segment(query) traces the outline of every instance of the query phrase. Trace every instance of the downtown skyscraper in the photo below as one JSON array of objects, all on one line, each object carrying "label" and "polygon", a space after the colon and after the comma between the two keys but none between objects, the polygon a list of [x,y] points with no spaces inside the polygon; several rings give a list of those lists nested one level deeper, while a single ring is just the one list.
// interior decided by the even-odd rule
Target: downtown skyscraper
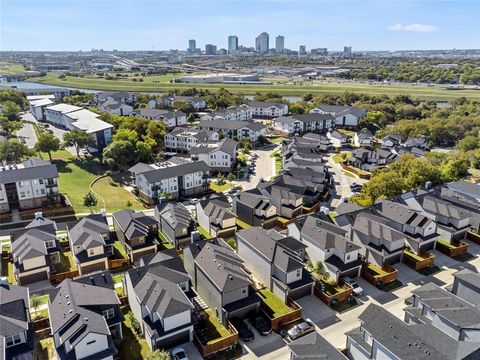
[{"label": "downtown skyscraper", "polygon": [[256,37],[256,50],[260,52],[262,54],[268,53],[269,47],[269,34],[265,32],[262,32],[261,34]]},{"label": "downtown skyscraper", "polygon": [[282,53],[284,50],[284,43],[285,39],[284,36],[278,35],[275,40],[275,49],[277,53]]},{"label": "downtown skyscraper", "polygon": [[238,36],[234,35],[230,35],[228,38],[228,52],[231,54],[238,52]]}]

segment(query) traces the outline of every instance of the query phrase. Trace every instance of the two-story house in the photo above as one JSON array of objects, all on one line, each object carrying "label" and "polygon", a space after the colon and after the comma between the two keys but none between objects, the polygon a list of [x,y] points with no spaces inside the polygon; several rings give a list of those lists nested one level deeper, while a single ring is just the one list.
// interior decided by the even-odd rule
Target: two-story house
[{"label": "two-story house", "polygon": [[258,118],[267,118],[269,119],[278,117],[284,115],[288,115],[288,105],[279,103],[271,102],[251,101],[246,105],[252,109],[253,117]]},{"label": "two-story house", "polygon": [[321,335],[316,331],[301,337],[287,344],[290,351],[290,360],[318,359],[333,360],[349,360],[346,356],[331,344]]},{"label": "two-story house", "polygon": [[271,205],[274,205],[277,211],[277,215],[288,219],[292,219],[301,214],[303,210],[304,200],[303,195],[292,192],[289,188],[277,185],[273,185],[268,183],[260,183],[258,186],[260,193],[270,198]]},{"label": "two-story house", "polygon": [[0,212],[5,213],[15,209],[23,210],[41,207],[45,206],[48,202],[53,203],[59,203],[61,199],[58,184],[58,173],[56,165],[41,159],[31,158],[19,164],[0,165]]},{"label": "two-story house", "polygon": [[285,170],[282,174],[275,178],[274,184],[288,189],[292,193],[299,195],[303,197],[303,205],[309,207],[317,205],[320,200],[321,195],[325,193],[329,185],[330,177],[328,173],[322,173],[308,168],[302,168],[290,168]]},{"label": "two-story house", "polygon": [[215,194],[203,199],[196,204],[196,213],[198,224],[213,237],[220,237],[225,238],[233,236],[236,230],[236,216],[232,211],[232,207],[225,196],[222,194]]},{"label": "two-story house", "polygon": [[451,288],[451,292],[462,299],[478,307],[480,304],[480,274],[469,269],[466,268],[453,273],[454,281]]},{"label": "two-story house", "polygon": [[249,107],[245,105],[238,106],[232,106],[225,109],[206,114],[200,118],[204,120],[210,121],[217,118],[221,118],[226,120],[235,121],[246,121],[252,119],[253,114],[253,110]]},{"label": "two-story house", "polygon": [[402,145],[406,148],[415,148],[423,150],[428,150],[428,137],[424,136],[420,136],[422,137],[409,137]]},{"label": "two-story house", "polygon": [[139,117],[146,118],[150,120],[160,121],[164,121],[167,128],[172,129],[179,126],[185,126],[187,123],[186,118],[186,114],[181,111],[172,111],[160,109],[150,108],[139,108],[134,111],[133,116]]},{"label": "two-story house", "polygon": [[133,93],[122,91],[103,91],[94,94],[94,98],[97,103],[102,102],[108,99],[112,99],[114,100],[123,102],[132,106],[134,106],[135,105],[137,101],[137,97],[135,93]]},{"label": "two-story house", "polygon": [[133,179],[134,187],[138,192],[141,198],[150,204],[157,204],[167,194],[175,199],[181,196],[189,196],[205,192],[208,188],[207,180],[210,169],[208,165],[203,161],[197,161],[193,162],[182,158],[171,158],[170,160],[154,164],[150,164],[138,163],[129,169]]},{"label": "two-story house", "polygon": [[67,278],[58,285],[50,295],[48,306],[51,330],[57,357],[61,360],[76,359],[112,359],[118,351],[113,341],[120,341],[123,337],[122,328],[123,315],[120,306],[120,302],[115,292],[112,277],[108,271],[79,277],[72,279]]},{"label": "two-story house", "polygon": [[254,189],[240,192],[232,201],[232,208],[238,219],[252,226],[260,226],[266,229],[272,228],[276,226],[278,217],[276,207],[272,203],[269,197],[264,195],[257,189]]},{"label": "two-story house", "polygon": [[113,253],[113,241],[110,235],[110,230],[107,221],[105,211],[101,214],[91,214],[83,218],[71,227],[67,226],[68,237],[73,257],[80,275],[88,274],[95,271],[109,269],[109,264],[108,259]]},{"label": "two-story house", "polygon": [[401,139],[400,135],[394,134],[390,134],[382,138],[382,146],[385,147],[390,148],[394,148],[400,145],[401,141]]},{"label": "two-story house", "polygon": [[163,202],[155,206],[154,215],[159,224],[159,230],[164,237],[177,249],[178,249],[191,241],[191,233],[194,228],[194,220],[189,210],[181,202]]},{"label": "two-story house", "polygon": [[203,120],[198,124],[199,129],[223,134],[224,137],[229,137],[238,140],[246,139],[252,142],[257,142],[260,137],[264,137],[266,132],[266,126],[259,122],[251,121],[231,121],[223,119],[215,119],[210,121]]},{"label": "two-story house", "polygon": [[333,148],[337,151],[339,151],[345,148],[350,146],[350,143],[347,135],[336,130],[331,131],[327,132],[326,136],[332,144]]},{"label": "two-story house", "polygon": [[195,147],[200,143],[211,141],[218,141],[219,139],[218,133],[209,131],[196,129],[192,128],[183,128],[179,127],[174,129],[169,133],[164,136],[164,140],[166,151],[187,154],[189,154],[191,148]]},{"label": "two-story house", "polygon": [[173,107],[176,102],[178,103],[185,102],[192,105],[196,111],[206,108],[206,101],[202,98],[190,96],[186,96],[166,95],[149,101],[147,103],[149,108],[169,107]]},{"label": "two-story house", "polygon": [[355,133],[353,137],[353,143],[355,147],[361,147],[370,148],[373,146],[373,142],[374,138],[372,134],[369,130],[362,130],[360,131]]},{"label": "two-story house", "polygon": [[360,247],[348,239],[348,231],[336,225],[323,220],[314,215],[307,215],[301,217],[287,226],[287,235],[292,237],[302,242],[306,247],[306,252],[310,262],[314,267],[318,262],[322,263],[324,272],[333,278],[337,281],[341,277],[356,277],[360,275],[361,267],[361,262],[359,258]]},{"label": "two-story house", "polygon": [[286,135],[302,134],[307,133],[326,133],[334,127],[335,123],[335,118],[330,114],[321,114],[309,113],[307,114],[303,114],[288,116],[281,116],[275,119],[274,124],[274,128],[279,132]]},{"label": "two-story house", "polygon": [[132,115],[134,111],[134,107],[122,101],[116,100],[111,98],[107,98],[107,99],[98,103],[98,107],[101,112],[107,112],[114,115],[127,116],[128,116]]},{"label": "two-story house", "polygon": [[29,311],[30,306],[29,291],[28,287],[17,286],[8,284],[5,278],[0,278],[0,358],[6,360],[29,359],[34,359],[35,339]]},{"label": "two-story house", "polygon": [[273,229],[267,230],[256,226],[238,231],[236,235],[237,253],[245,262],[246,267],[260,283],[264,285],[286,303],[288,298],[296,299],[313,294],[314,280],[304,267],[305,250],[306,246],[301,242],[291,237],[286,237]]},{"label": "two-story house", "polygon": [[138,212],[128,209],[123,209],[112,214],[113,223],[117,238],[123,246],[128,257],[132,263],[144,255],[157,251],[158,242],[157,238],[158,232],[158,222],[154,217],[146,215],[142,212]]},{"label": "two-story house", "polygon": [[146,265],[142,262],[141,266],[126,272],[124,280],[124,284],[131,311],[139,323],[148,346],[151,350],[160,349],[167,349],[186,342],[191,342],[193,338],[192,312],[194,307],[185,293],[190,290],[190,278],[186,272],[179,257],[159,252],[142,258],[152,260]]},{"label": "two-story house", "polygon": [[250,279],[244,268],[243,260],[221,239],[216,238],[207,242],[203,241],[195,242],[184,249],[184,262],[186,271],[191,277],[193,286],[197,293],[206,303],[222,323],[226,324],[228,319],[239,317],[246,317],[251,311],[258,311],[260,304],[260,298],[252,288]]},{"label": "two-story house", "polygon": [[366,109],[360,108],[354,106],[334,105],[320,105],[320,106],[311,110],[310,113],[330,114],[335,117],[335,126],[339,128],[350,128],[354,129],[358,128],[360,121],[366,114]]},{"label": "two-story house", "polygon": [[372,151],[362,147],[362,148],[353,149],[351,158],[346,159],[348,164],[365,171],[372,172],[379,169],[383,168],[399,159],[399,156],[393,151],[389,149],[385,148],[379,148]]},{"label": "two-story house", "polygon": [[36,213],[36,219],[31,222],[21,231],[12,233],[12,251],[14,266],[14,273],[18,284],[23,285],[49,279],[50,273],[54,264],[60,262],[59,243],[56,237],[56,223],[51,220],[43,218],[42,213]]},{"label": "two-story house", "polygon": [[236,160],[237,142],[229,138],[225,138],[218,141],[211,141],[199,143],[190,149],[190,154],[192,161],[204,161],[210,168],[214,172],[230,172],[234,167]]}]

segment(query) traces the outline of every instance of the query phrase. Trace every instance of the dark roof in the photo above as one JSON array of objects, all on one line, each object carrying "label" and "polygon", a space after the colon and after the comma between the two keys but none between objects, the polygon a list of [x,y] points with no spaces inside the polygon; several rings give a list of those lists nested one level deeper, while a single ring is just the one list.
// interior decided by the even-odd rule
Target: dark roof
[{"label": "dark roof", "polygon": [[[18,333],[18,332],[28,330],[29,326],[29,317],[28,313],[29,305],[29,292],[27,287],[16,286],[2,283],[0,286],[0,337],[4,337]],[[1,347],[0,351],[4,351]]]},{"label": "dark roof", "polygon": [[[69,230],[69,237],[73,247],[72,251],[76,254],[84,250],[102,245],[105,246],[106,244],[102,234],[110,232],[106,219],[100,214],[92,214],[83,218]],[[81,246],[82,248],[77,250],[75,246]]]},{"label": "dark roof", "polygon": [[30,259],[41,256],[45,256],[48,253],[45,242],[48,241],[56,241],[56,235],[38,229],[32,228],[23,233],[23,234],[12,243],[12,251],[15,262],[21,263],[25,260]]},{"label": "dark roof", "polygon": [[300,121],[304,123],[317,122],[319,122],[329,120],[333,120],[336,118],[332,115],[327,113],[328,114],[312,113],[303,113],[305,114],[292,115],[292,119],[293,118]]},{"label": "dark roof", "polygon": [[238,201],[245,204],[254,209],[258,209],[265,210],[271,206],[270,198],[260,193],[257,189],[252,189],[254,190],[244,191],[240,192],[238,196]]},{"label": "dark roof", "polygon": [[137,174],[143,174],[149,183],[159,182],[164,179],[181,176],[197,172],[208,172],[210,169],[208,165],[203,161],[196,161],[194,162],[186,162],[182,164],[174,165],[166,167],[162,167],[157,169],[150,167],[148,171],[143,165],[140,171],[138,164],[128,170]]},{"label": "dark roof", "polygon": [[341,105],[320,105],[318,108],[325,112],[332,113],[336,116],[342,116],[347,114],[351,114],[355,116],[360,118],[364,116],[366,112],[366,109],[353,106]]},{"label": "dark roof", "polygon": [[327,360],[345,360],[349,359],[345,356],[332,345],[321,335],[316,331],[301,337],[287,344],[292,353],[295,355],[294,359],[304,359]]},{"label": "dark roof", "polygon": [[456,181],[458,182],[451,182],[446,184],[447,187],[461,194],[472,197],[478,200],[480,199],[480,182],[479,182],[478,182]]},{"label": "dark roof", "polygon": [[191,214],[185,206],[181,203],[167,202],[163,202],[165,203],[158,204],[155,209],[155,216],[160,222],[160,218],[167,222],[172,228],[176,229],[178,226],[189,227],[193,219]]},{"label": "dark roof", "polygon": [[253,131],[259,131],[262,129],[266,128],[266,126],[259,122],[247,121],[236,121],[221,119],[215,119],[207,122],[206,120],[199,122],[201,123],[197,126],[201,129],[210,129],[208,128],[227,130],[238,130],[242,128],[247,128]]},{"label": "dark roof", "polygon": [[353,227],[354,231],[359,232],[365,235],[370,239],[375,239],[380,240],[381,243],[385,241],[387,242],[404,241],[408,238],[401,232],[394,229],[388,226],[388,220],[382,217],[366,212],[362,212],[357,215]]},{"label": "dark roof", "polygon": [[455,278],[460,280],[466,283],[468,283],[472,285],[478,289],[480,289],[480,274],[478,273],[465,268],[461,270],[454,273],[453,275]]},{"label": "dark roof", "polygon": [[446,201],[437,198],[432,196],[424,196],[422,206],[424,210],[450,218],[461,220],[466,219],[471,217],[471,213]]},{"label": "dark roof", "polygon": [[376,206],[378,213],[385,218],[401,224],[407,224],[414,227],[426,228],[434,221],[419,212],[418,212],[405,205],[387,200],[378,203]]},{"label": "dark roof", "polygon": [[410,137],[405,141],[404,146],[407,147],[415,147],[420,148],[426,146],[427,140],[429,140],[425,137],[421,137],[417,138],[413,137]]},{"label": "dark roof", "polygon": [[0,170],[0,184],[4,184],[18,181],[42,178],[54,178],[58,177],[58,174],[56,166],[48,161],[43,160],[34,158],[30,158],[22,163],[24,167],[19,167],[15,165],[7,166],[6,167],[0,166],[4,168],[4,170]]},{"label": "dark roof", "polygon": [[218,199],[211,199],[203,208],[206,215],[210,218],[210,222],[218,223],[226,219],[236,218],[236,215],[230,210],[231,208],[230,204]]},{"label": "dark roof", "polygon": [[128,240],[139,237],[146,236],[149,234],[149,227],[157,223],[156,219],[150,216],[145,215],[143,212],[135,212],[134,210],[126,209],[115,212],[112,214],[113,220],[114,219],[127,239]]},{"label": "dark roof", "polygon": [[233,156],[235,155],[235,151],[238,143],[234,140],[229,138],[224,138],[223,140],[217,141],[209,141],[202,143],[197,144],[195,147],[190,148],[190,154],[199,154],[203,153],[207,154],[216,151],[222,151]]}]

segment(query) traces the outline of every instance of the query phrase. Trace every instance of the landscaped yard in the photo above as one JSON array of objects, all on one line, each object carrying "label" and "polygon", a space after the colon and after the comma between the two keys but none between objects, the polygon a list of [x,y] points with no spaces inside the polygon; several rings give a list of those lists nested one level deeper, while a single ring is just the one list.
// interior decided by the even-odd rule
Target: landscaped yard
[{"label": "landscaped yard", "polygon": [[267,289],[266,288],[259,291],[262,297],[262,299],[266,306],[272,310],[272,318],[274,318],[289,313],[293,310],[285,304],[280,298]]},{"label": "landscaped yard", "polygon": [[280,143],[285,140],[289,140],[288,139],[287,137],[277,136],[279,137],[272,137],[267,139],[270,141],[270,142],[275,144]]},{"label": "landscaped yard", "polygon": [[115,284],[121,283],[124,277],[124,274],[117,274],[112,277],[114,285]]},{"label": "landscaped yard", "polygon": [[207,240],[212,238],[212,237],[205,229],[200,226],[197,226],[196,230],[199,231],[200,234]]},{"label": "landscaped yard", "polygon": [[437,242],[438,243],[447,247],[450,249],[457,249],[457,246],[454,245],[445,240],[441,239],[438,239]]},{"label": "landscaped yard", "polygon": [[[49,295],[47,294],[45,295],[37,296],[38,304],[38,306],[44,305],[48,303],[49,297]],[[32,301],[33,299],[33,295],[30,299],[30,307],[33,308],[33,304],[34,305]]]},{"label": "landscaped yard", "polygon": [[[350,151],[347,151],[336,154],[332,156],[332,160],[336,163],[340,163],[341,162],[345,159],[347,159],[352,156],[352,153]],[[346,154],[345,157],[341,154]]]},{"label": "landscaped yard", "polygon": [[76,264],[74,260],[73,255],[71,251],[62,251],[64,252],[60,252],[60,263],[55,263],[54,267],[55,267],[56,272],[60,273],[65,272],[73,271],[76,270]]},{"label": "landscaped yard", "polygon": [[216,180],[212,180],[210,183],[210,189],[216,192],[223,192],[229,190],[232,186],[233,185],[229,182],[224,183],[226,184],[221,185],[217,185],[217,184]]},{"label": "landscaped yard", "polygon": [[158,236],[160,241],[160,245],[165,249],[170,249],[174,247],[174,245],[168,241],[164,234],[159,231]]},{"label": "landscaped yard", "polygon": [[39,360],[48,360],[55,359],[56,357],[55,349],[53,339],[52,337],[48,337],[48,338],[37,341],[35,345],[35,352],[34,359]]},{"label": "landscaped yard", "polygon": [[118,350],[119,350],[118,355],[121,360],[136,360],[147,359],[151,352],[149,348],[147,343],[144,338],[137,339],[133,332],[132,327],[128,319],[125,319],[122,325],[123,338]]},{"label": "landscaped yard", "polygon": [[35,310],[31,308],[30,311],[31,317],[33,321],[36,321],[48,318],[49,314],[48,310],[47,308],[35,311]]},{"label": "landscaped yard", "polygon": [[125,293],[123,287],[116,287],[115,290],[116,293],[119,298],[120,298],[125,296]]},{"label": "landscaped yard", "polygon": [[115,255],[115,258],[127,259],[127,255],[124,247],[120,241],[115,241],[113,244],[114,251]]},{"label": "landscaped yard", "polygon": [[208,316],[202,325],[198,327],[198,331],[196,331],[196,334],[204,344],[211,344],[231,335],[230,333],[216,317],[211,309],[208,308],[203,312]]},{"label": "landscaped yard", "polygon": [[7,259],[2,259],[1,262],[1,273],[2,277],[7,277],[8,282],[11,284],[16,284],[16,280],[14,274],[14,268],[13,263],[7,261]]}]

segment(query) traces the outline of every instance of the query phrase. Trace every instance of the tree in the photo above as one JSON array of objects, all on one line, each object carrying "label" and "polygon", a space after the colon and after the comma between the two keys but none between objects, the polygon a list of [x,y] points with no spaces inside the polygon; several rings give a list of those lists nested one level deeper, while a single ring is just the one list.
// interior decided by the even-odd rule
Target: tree
[{"label": "tree", "polygon": [[152,146],[149,143],[141,141],[138,141],[136,144],[135,155],[136,153],[136,161],[139,162],[149,162],[152,160],[153,156]]},{"label": "tree", "polygon": [[231,183],[232,182],[236,179],[236,177],[233,173],[229,173],[227,176],[227,180]]},{"label": "tree", "polygon": [[137,143],[138,138],[138,134],[135,130],[123,129],[119,129],[115,134],[113,137],[113,141],[128,141],[133,144]]},{"label": "tree", "polygon": [[166,133],[166,130],[164,122],[160,121],[152,121],[148,124],[146,134],[144,137],[145,142],[146,141],[150,139],[155,141],[156,143],[156,149],[160,148],[160,147],[163,142],[164,137]]},{"label": "tree", "polygon": [[103,162],[112,168],[118,168],[123,169],[135,160],[135,149],[133,145],[129,142],[124,140],[125,141],[115,141],[109,144],[103,151]]},{"label": "tree", "polygon": [[132,206],[132,204],[130,200],[127,200],[126,204],[125,205],[129,210]]},{"label": "tree", "polygon": [[171,358],[170,353],[165,350],[158,350],[157,348],[157,350],[150,352],[151,353],[147,356],[147,360],[171,360]]},{"label": "tree", "polygon": [[466,137],[458,142],[457,144],[457,148],[462,151],[466,151],[473,150],[480,148],[480,137],[470,136]]},{"label": "tree", "polygon": [[189,113],[186,119],[188,123],[192,125],[193,124],[195,123],[196,119],[194,114],[192,112],[190,115]]},{"label": "tree", "polygon": [[10,120],[14,120],[18,119],[18,115],[21,109],[19,105],[12,101],[8,100],[3,103],[2,108],[2,114]]},{"label": "tree", "polygon": [[91,208],[96,206],[98,201],[97,197],[90,191],[84,196],[83,200],[83,204],[91,209]]},{"label": "tree", "polygon": [[302,98],[303,101],[308,102],[312,100],[313,99],[313,95],[310,93],[303,95]]},{"label": "tree", "polygon": [[31,152],[26,145],[20,142],[15,139],[10,139],[4,142],[0,142],[0,161],[8,163],[17,163],[21,161],[25,157],[31,153]]},{"label": "tree", "polygon": [[53,135],[51,134],[41,134],[38,138],[38,140],[35,146],[35,150],[39,152],[44,152],[48,153],[50,161],[52,158],[51,153],[60,149],[60,140]]},{"label": "tree", "polygon": [[73,130],[64,134],[63,139],[64,146],[69,147],[74,147],[78,158],[79,157],[79,153],[82,148],[88,149],[89,147],[93,147],[96,145],[94,137],[90,134],[79,130]]},{"label": "tree", "polygon": [[126,320],[130,323],[135,336],[141,336],[142,332],[141,327],[138,321],[135,317],[131,310],[125,316]]},{"label": "tree", "polygon": [[41,302],[39,296],[37,294],[33,294],[30,299],[32,306],[35,312],[36,318],[38,318],[38,314],[37,312],[39,305],[40,307]]},{"label": "tree", "polygon": [[468,158],[464,155],[454,156],[441,166],[441,171],[443,178],[445,182],[455,181],[460,179],[468,174],[468,170],[470,167],[470,162]]},{"label": "tree", "polygon": [[22,124],[20,121],[9,119],[8,117],[4,116],[0,116],[0,127],[5,133],[8,139],[15,135],[16,132],[22,128]]},{"label": "tree", "polygon": [[195,107],[192,104],[185,102],[179,106],[178,105],[178,109],[174,104],[174,107],[186,114],[188,115],[192,114],[196,111]]},{"label": "tree", "polygon": [[225,176],[223,174],[219,173],[217,177],[217,180],[216,181],[218,186],[221,186],[225,184],[226,182]]},{"label": "tree", "polygon": [[294,104],[289,107],[290,114],[301,114],[305,113],[305,108],[300,105],[296,104]]}]

